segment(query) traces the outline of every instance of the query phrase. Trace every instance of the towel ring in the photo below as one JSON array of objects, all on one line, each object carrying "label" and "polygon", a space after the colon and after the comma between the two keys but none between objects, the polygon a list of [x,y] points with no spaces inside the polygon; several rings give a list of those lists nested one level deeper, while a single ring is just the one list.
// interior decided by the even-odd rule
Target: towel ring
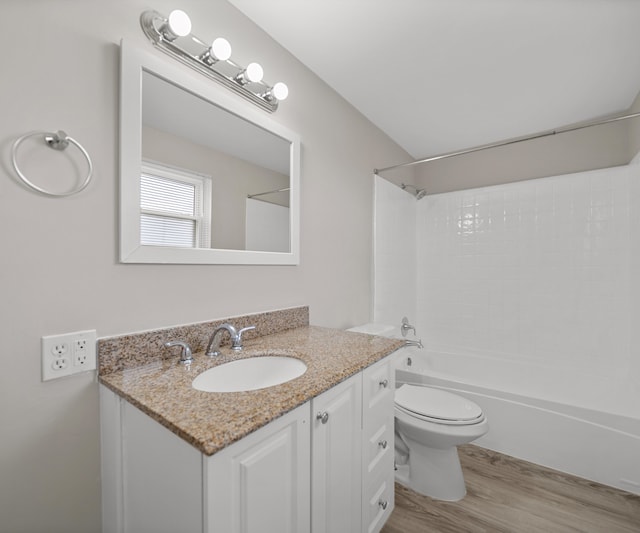
[{"label": "towel ring", "polygon": [[[66,197],[78,193],[87,187],[91,180],[93,172],[93,167],[91,159],[88,153],[80,143],[71,137],[67,136],[64,131],[60,130],[54,133],[42,131],[38,131],[30,132],[18,138],[14,143],[12,147],[12,164],[17,174],[24,183],[32,189],[48,196],[57,197]],[[88,166],[88,174],[82,183],[77,187],[67,192],[59,193],[51,192],[36,185],[29,180],[22,172],[19,168],[17,160],[17,152],[21,143],[26,139],[38,135],[43,135],[46,143],[50,148],[58,150],[63,150],[67,148],[70,143],[77,147],[87,160]]]}]

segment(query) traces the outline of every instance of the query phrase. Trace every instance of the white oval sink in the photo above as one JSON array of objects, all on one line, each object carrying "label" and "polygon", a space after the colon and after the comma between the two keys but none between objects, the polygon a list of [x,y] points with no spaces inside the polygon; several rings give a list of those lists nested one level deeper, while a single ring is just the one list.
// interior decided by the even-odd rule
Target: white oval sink
[{"label": "white oval sink", "polygon": [[255,390],[269,387],[284,383],[300,376],[307,370],[306,363],[296,358],[281,356],[261,356],[236,360],[212,368],[201,373],[193,380],[192,385],[195,389],[208,392],[238,392]]}]

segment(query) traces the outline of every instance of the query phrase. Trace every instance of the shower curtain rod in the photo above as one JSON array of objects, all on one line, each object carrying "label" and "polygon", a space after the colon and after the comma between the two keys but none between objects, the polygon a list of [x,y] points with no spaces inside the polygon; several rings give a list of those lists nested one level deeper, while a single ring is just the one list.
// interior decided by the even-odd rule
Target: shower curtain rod
[{"label": "shower curtain rod", "polygon": [[283,188],[275,190],[268,191],[251,195],[247,195],[247,198],[253,198],[259,196],[288,191],[290,190],[290,187],[285,187],[287,188]]},{"label": "shower curtain rod", "polygon": [[640,112],[634,113],[572,126],[567,126],[525,136],[517,137],[493,143],[478,146],[462,150],[445,153],[411,162],[396,165],[380,169],[374,169],[374,174],[379,175],[379,173],[398,168],[407,167],[428,162],[457,156],[488,149],[503,146],[554,135],[578,130],[590,127],[614,122],[628,119],[640,116]]}]

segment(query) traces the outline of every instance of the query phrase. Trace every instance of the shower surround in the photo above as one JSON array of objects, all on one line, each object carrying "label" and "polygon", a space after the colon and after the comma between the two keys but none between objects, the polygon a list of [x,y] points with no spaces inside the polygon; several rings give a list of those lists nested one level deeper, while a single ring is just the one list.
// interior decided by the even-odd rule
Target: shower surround
[{"label": "shower surround", "polygon": [[[526,391],[510,391],[582,408],[579,392],[583,383],[594,383],[591,397],[600,412],[640,420],[640,352],[637,329],[640,317],[636,304],[640,299],[640,158],[636,158],[630,165],[429,196],[419,201],[376,175],[375,272],[374,321],[396,325],[404,315],[409,315],[425,345],[425,352],[472,358],[499,381],[503,364],[531,370]],[[518,388],[507,377],[499,389]],[[527,450],[506,452],[527,460]],[[407,265],[414,253],[414,271]],[[407,251],[412,241],[414,252]]]}]

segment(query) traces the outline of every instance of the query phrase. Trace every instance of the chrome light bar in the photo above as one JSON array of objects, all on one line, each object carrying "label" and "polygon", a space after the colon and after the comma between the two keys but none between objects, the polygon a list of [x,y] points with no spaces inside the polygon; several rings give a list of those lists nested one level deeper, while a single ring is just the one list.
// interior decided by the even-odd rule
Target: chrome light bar
[{"label": "chrome light bar", "polygon": [[168,18],[153,10],[149,10],[142,13],[140,21],[143,32],[155,46],[175,59],[227,87],[270,113],[277,110],[279,102],[288,97],[288,87],[280,81],[271,87],[262,81],[262,67],[257,63],[251,63],[245,68],[230,60],[231,48],[228,42],[222,38],[215,39],[211,45],[206,43],[191,33],[191,22],[187,14],[179,10],[172,11]]}]

